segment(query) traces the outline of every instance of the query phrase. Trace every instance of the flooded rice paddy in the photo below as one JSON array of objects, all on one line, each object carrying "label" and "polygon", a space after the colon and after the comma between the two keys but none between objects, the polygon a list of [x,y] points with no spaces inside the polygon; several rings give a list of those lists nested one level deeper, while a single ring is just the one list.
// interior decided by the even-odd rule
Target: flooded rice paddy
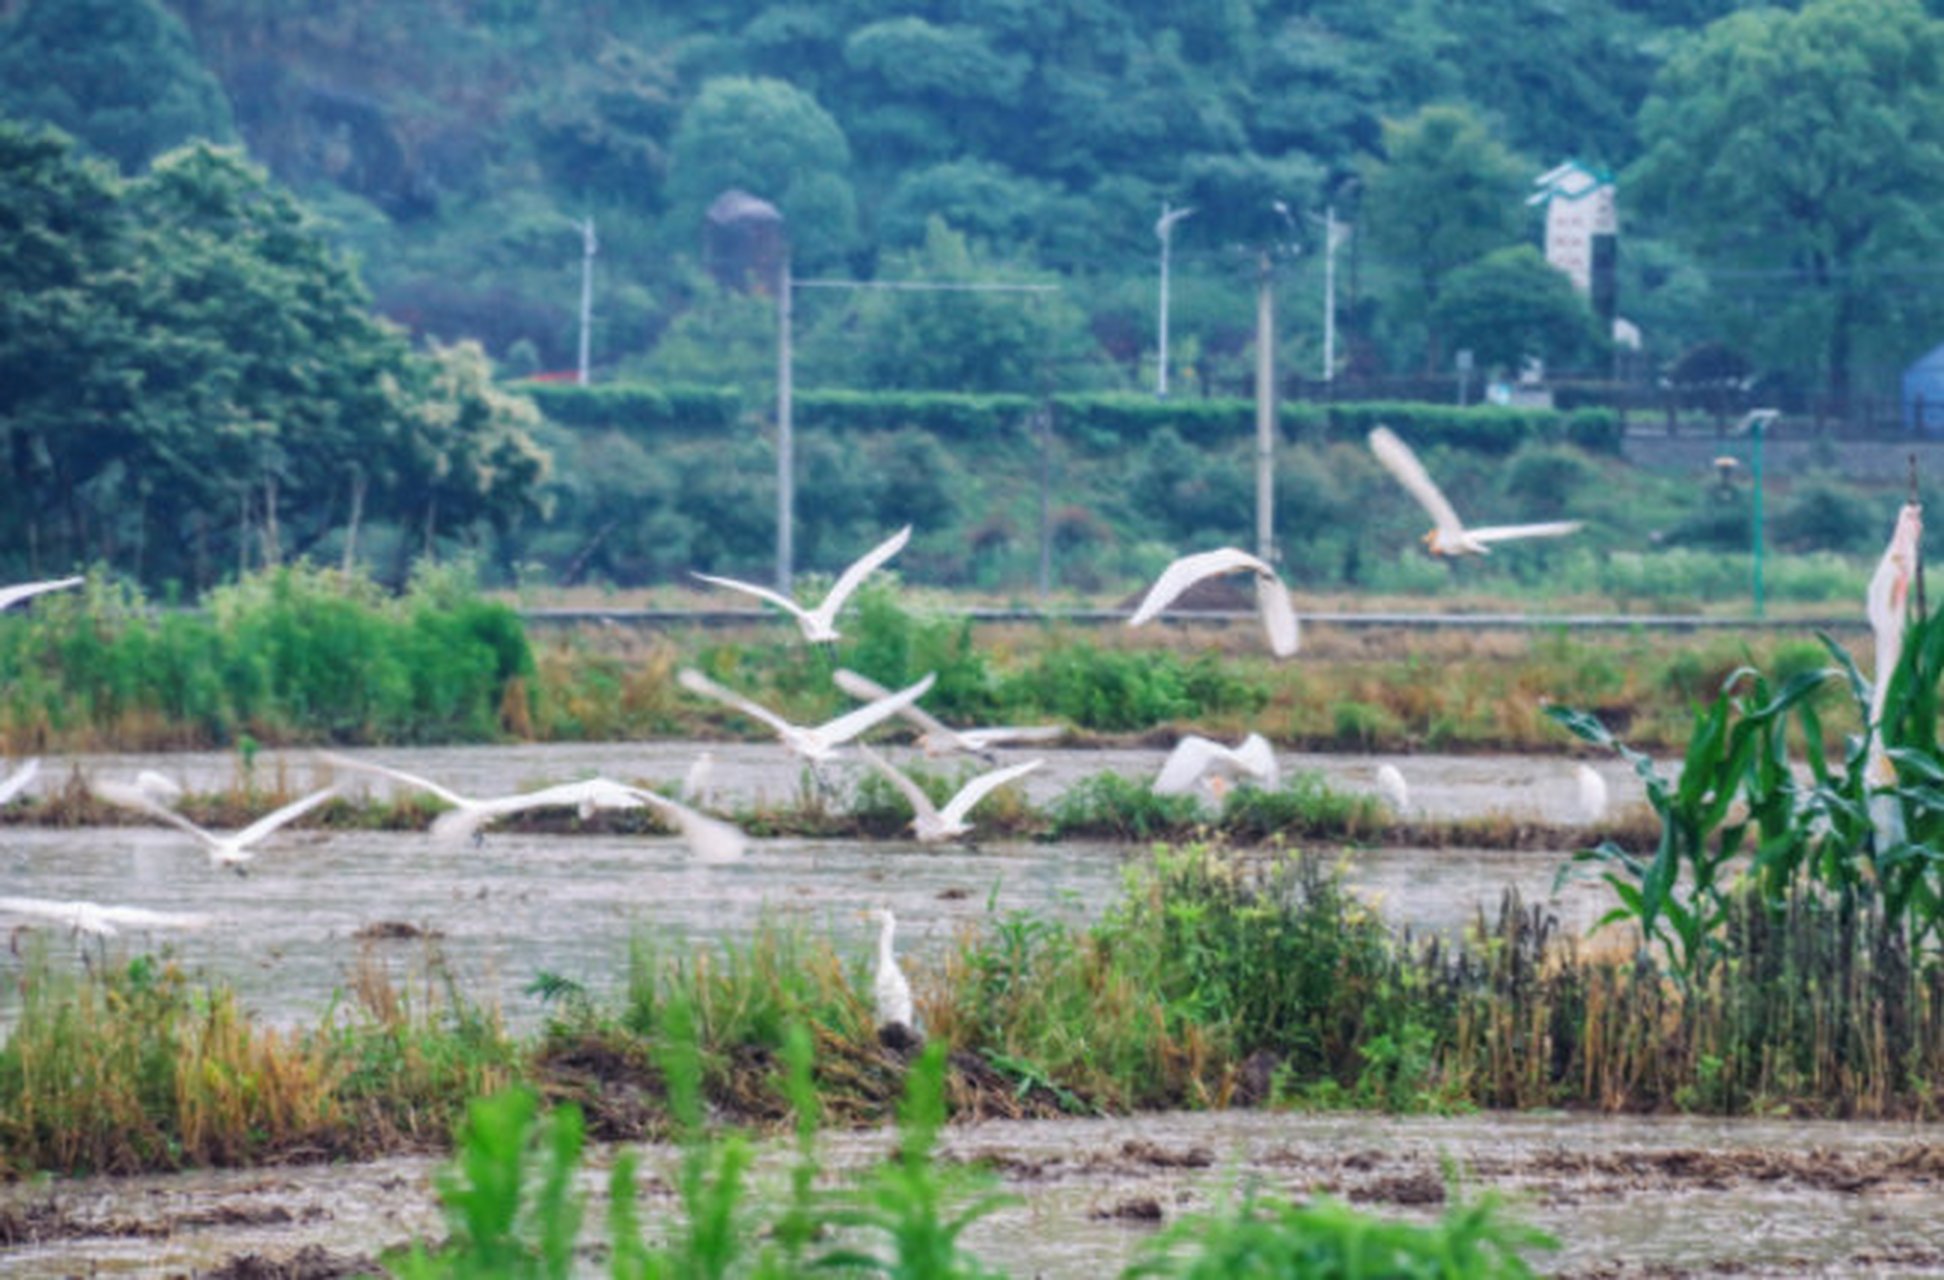
[{"label": "flooded rice paddy", "polygon": [[[1275,1195],[1328,1192],[1386,1212],[1433,1215],[1443,1206],[1446,1167],[1470,1189],[1498,1188],[1566,1246],[1543,1270],[1581,1276],[1928,1274],[1944,1270],[1944,1222],[1935,1211],[1944,1152],[1924,1129],[1903,1126],[1524,1114],[1449,1118],[1225,1113],[960,1125],[945,1136],[946,1158],[991,1167],[1022,1200],[976,1228],[970,1246],[1014,1275],[1096,1276],[1131,1259],[1154,1228],[1251,1185]],[[11,894],[207,913],[211,927],[171,939],[187,965],[236,985],[250,1009],[271,1022],[311,1022],[345,988],[361,957],[378,957],[400,978],[421,970],[434,944],[468,995],[497,1004],[513,1027],[532,1027],[542,1012],[525,988],[542,969],[611,993],[621,981],[630,938],[674,948],[747,933],[768,918],[826,932],[862,964],[868,944],[860,907],[888,904],[900,915],[902,948],[922,952],[997,912],[1091,918],[1116,897],[1126,846],[1005,844],[929,847],[903,842],[760,840],[738,865],[698,867],[675,839],[490,834],[481,846],[442,847],[415,833],[291,831],[276,838],[241,877],[215,871],[179,832],[134,827],[78,830],[10,828],[0,838],[0,884]],[[247,1256],[346,1263],[440,1228],[429,1187],[434,1160],[400,1158],[361,1164],[0,1186],[0,1273],[24,1276],[182,1274]],[[1578,927],[1605,905],[1592,887],[1552,888],[1564,852],[1368,849],[1344,853],[1347,876],[1393,920],[1420,929],[1457,929],[1513,886]],[[681,777],[700,748],[692,743],[398,750],[362,753],[477,795],[595,773],[657,782]],[[1412,782],[1414,808],[1426,819],[1508,813],[1562,823],[1572,820],[1571,765],[1554,758],[1390,756]],[[714,745],[713,787],[721,804],[791,803],[802,785],[800,769],[776,748]],[[50,759],[39,784],[58,788],[72,770],[126,778],[145,767],[166,770],[195,792],[227,788],[238,779],[234,755]],[[1055,751],[1028,791],[1039,804],[1072,780],[1108,769],[1149,776],[1161,751]],[[1340,787],[1368,789],[1380,758],[1283,755],[1285,769],[1315,768]],[[890,1148],[886,1133],[827,1134],[824,1149],[833,1167],[859,1166]],[[297,753],[259,758],[258,779],[306,787],[313,765]],[[1639,795],[1628,773],[1603,765],[1617,803]],[[611,1152],[600,1151],[584,1175],[595,1196]],[[767,1157],[779,1180],[785,1153]]]}]

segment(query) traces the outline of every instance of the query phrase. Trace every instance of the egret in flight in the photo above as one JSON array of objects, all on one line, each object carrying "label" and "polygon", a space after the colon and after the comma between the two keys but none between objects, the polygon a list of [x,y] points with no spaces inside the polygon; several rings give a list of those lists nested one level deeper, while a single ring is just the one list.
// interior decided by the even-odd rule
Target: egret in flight
[{"label": "egret in flight", "polygon": [[452,807],[434,820],[429,832],[437,840],[453,842],[479,837],[487,824],[507,815],[537,808],[573,807],[585,818],[599,808],[632,809],[642,805],[633,788],[602,778],[558,784],[526,793],[487,798],[467,797],[422,776],[332,752],[320,752],[318,758],[337,766],[381,775],[436,797]]},{"label": "egret in flight", "polygon": [[[1913,586],[1918,575],[1923,512],[1919,504],[1907,503],[1901,508],[1890,540],[1867,588],[1866,608],[1876,650],[1867,728],[1868,740],[1865,767],[1866,784],[1873,792],[1896,787],[1898,778],[1886,752],[1883,723],[1889,686],[1902,654]],[[1900,804],[1892,795],[1871,795],[1870,813],[1880,841],[1885,846],[1901,842],[1904,834]]]},{"label": "egret in flight", "polygon": [[1435,527],[1423,537],[1428,550],[1436,555],[1487,554],[1491,543],[1522,538],[1563,536],[1581,529],[1582,521],[1560,521],[1467,529],[1411,449],[1386,427],[1380,426],[1369,432],[1369,444],[1378,460],[1432,516]]},{"label": "egret in flight", "polygon": [[200,914],[170,913],[132,907],[102,905],[87,901],[57,901],[20,897],[0,897],[0,913],[46,919],[76,932],[98,937],[115,936],[121,928],[148,929],[195,929],[207,926],[208,918]]},{"label": "egret in flight", "polygon": [[635,799],[667,820],[677,829],[697,861],[704,863],[722,863],[734,861],[742,856],[747,846],[747,836],[734,825],[701,812],[690,806],[647,789],[629,788]]},{"label": "egret in flight", "polygon": [[323,804],[338,794],[335,786],[316,791],[281,807],[241,830],[230,833],[211,832],[155,800],[138,786],[97,780],[89,788],[102,799],[119,806],[135,810],[188,833],[205,846],[211,865],[245,873],[244,864],[254,858],[254,846],[282,827]]},{"label": "egret in flight", "polygon": [[966,820],[970,810],[994,790],[1043,766],[1045,761],[1040,759],[986,772],[968,781],[942,808],[935,806],[928,794],[909,777],[867,746],[860,743],[859,752],[904,795],[914,810],[913,827],[919,841],[926,843],[940,842],[969,833],[972,825]]},{"label": "egret in flight", "polygon": [[[1279,771],[1272,745],[1259,734],[1251,733],[1235,749],[1196,734],[1183,737],[1167,757],[1151,788],[1156,795],[1186,794],[1205,778],[1219,779],[1225,783],[1232,779],[1245,778],[1264,788],[1273,788],[1278,783]],[[1212,786],[1218,797],[1226,788],[1222,786]]]},{"label": "egret in flight", "polygon": [[848,566],[816,609],[807,610],[781,593],[759,585],[728,578],[698,573],[692,575],[704,582],[749,594],[785,610],[795,618],[806,640],[814,643],[831,642],[840,638],[834,624],[837,616],[849,598],[869,574],[903,549],[911,535],[911,527],[907,526]]},{"label": "egret in flight", "polygon": [[86,580],[81,575],[59,579],[25,583],[0,588],[0,611],[28,599],[47,592],[78,586]]},{"label": "egret in flight", "polygon": [[855,709],[820,726],[806,727],[794,725],[769,709],[721,685],[693,669],[685,668],[678,673],[678,681],[685,689],[731,707],[771,727],[787,748],[816,766],[835,758],[841,745],[915,703],[933,685],[935,674],[929,674],[905,689]]},{"label": "egret in flight", "polygon": [[[902,709],[899,714],[922,730],[918,745],[929,758],[960,751],[991,759],[991,748],[1003,743],[1048,741],[1065,733],[1064,725],[1010,726],[963,729],[952,729],[915,703]],[[894,696],[892,691],[865,676],[847,669],[839,669],[834,674],[834,681],[844,692],[862,700],[876,700]]]},{"label": "egret in flight", "polygon": [[40,762],[38,758],[31,758],[0,781],[0,806],[8,803],[20,795],[39,772]]},{"label": "egret in flight", "polygon": [[1238,549],[1226,548],[1180,557],[1164,569],[1126,624],[1131,627],[1139,626],[1159,615],[1192,586],[1207,578],[1249,570],[1254,576],[1257,610],[1274,655],[1287,658],[1299,649],[1300,627],[1288,592],[1272,567],[1263,560]]}]

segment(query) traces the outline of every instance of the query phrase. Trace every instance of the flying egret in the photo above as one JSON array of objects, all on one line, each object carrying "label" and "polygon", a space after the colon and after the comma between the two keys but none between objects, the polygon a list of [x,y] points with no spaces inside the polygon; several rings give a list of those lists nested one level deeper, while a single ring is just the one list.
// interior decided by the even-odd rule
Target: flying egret
[{"label": "flying egret", "polygon": [[1588,824],[1598,823],[1604,817],[1608,806],[1608,787],[1604,778],[1588,764],[1582,762],[1577,765],[1575,770],[1578,816],[1581,823]]},{"label": "flying egret", "polygon": [[1430,552],[1437,555],[1488,554],[1490,543],[1523,538],[1561,536],[1581,529],[1582,521],[1560,521],[1467,529],[1410,448],[1387,427],[1379,426],[1369,433],[1369,443],[1377,459],[1431,515],[1436,525],[1423,539]]},{"label": "flying egret", "polygon": [[1385,803],[1397,817],[1403,817],[1410,809],[1410,794],[1408,784],[1400,769],[1387,762],[1378,765],[1375,778],[1377,791]]},{"label": "flying egret", "polygon": [[[960,730],[949,727],[918,705],[912,704],[898,713],[921,729],[919,744],[926,756],[935,757],[958,751],[991,758],[991,748],[1005,742],[1038,742],[1058,738],[1066,729],[1060,725],[987,727]],[[862,700],[876,700],[894,696],[892,691],[865,676],[847,669],[839,669],[834,674],[834,681],[844,692]]]},{"label": "flying egret", "polygon": [[[1265,788],[1272,788],[1277,784],[1279,772],[1272,745],[1259,734],[1251,733],[1235,749],[1199,735],[1187,735],[1181,739],[1167,757],[1151,788],[1156,795],[1186,794],[1205,777],[1225,783],[1236,778],[1246,778]],[[1227,788],[1210,783],[1218,800]]]},{"label": "flying egret", "polygon": [[[1895,787],[1898,777],[1886,753],[1883,724],[1889,686],[1901,658],[1912,590],[1918,572],[1922,525],[1922,506],[1908,502],[1901,508],[1890,540],[1867,588],[1866,607],[1875,645],[1875,660],[1867,729],[1868,739],[1865,767],[1866,786],[1873,792]],[[1882,845],[1900,843],[1904,834],[1900,804],[1893,796],[1872,794],[1870,801],[1871,819]]]},{"label": "flying egret", "polygon": [[205,846],[212,866],[229,868],[244,875],[244,865],[256,855],[251,847],[283,826],[316,808],[338,794],[335,786],[324,788],[285,805],[239,831],[228,833],[210,832],[152,798],[138,786],[105,781],[90,782],[90,789],[101,798],[111,803],[144,813],[190,834]]},{"label": "flying egret", "polygon": [[920,786],[866,745],[859,744],[859,752],[907,798],[914,810],[913,827],[919,841],[926,843],[939,842],[969,833],[972,825],[965,819],[971,809],[994,790],[1043,766],[1046,761],[1038,759],[981,774],[964,784],[941,810]]},{"label": "flying egret", "polygon": [[1275,656],[1287,657],[1299,650],[1301,630],[1289,594],[1272,567],[1258,557],[1235,548],[1224,548],[1180,557],[1164,569],[1126,624],[1131,627],[1140,626],[1157,616],[1192,586],[1204,579],[1247,570],[1255,575],[1256,608]]},{"label": "flying egret", "polygon": [[4,610],[18,603],[46,592],[78,586],[86,580],[81,575],[66,578],[18,584],[0,589],[0,610]]},{"label": "flying egret", "polygon": [[806,610],[791,599],[769,588],[738,580],[699,573],[692,574],[699,580],[755,596],[785,610],[794,616],[806,640],[815,643],[835,641],[840,636],[834,625],[837,615],[850,596],[870,573],[904,548],[912,533],[908,525],[849,566],[814,610]]},{"label": "flying egret", "polygon": [[641,807],[633,789],[603,777],[559,784],[524,793],[492,798],[465,797],[429,779],[384,765],[329,752],[319,752],[319,758],[337,766],[378,774],[430,794],[453,807],[435,818],[429,830],[434,839],[452,842],[478,837],[485,825],[510,814],[546,807],[574,807],[584,819],[600,808],[628,809]]},{"label": "flying egret", "polygon": [[634,798],[670,821],[679,832],[696,860],[703,863],[726,863],[740,858],[747,847],[747,836],[732,824],[702,813],[688,805],[643,788],[628,788]]},{"label": "flying egret", "polygon": [[929,674],[905,689],[855,709],[820,726],[803,727],[792,724],[770,710],[713,681],[695,669],[685,668],[678,673],[678,682],[691,692],[721,702],[767,725],[777,733],[786,747],[815,765],[833,759],[841,745],[911,705],[932,686],[936,674]]},{"label": "flying egret", "polygon": [[0,914],[22,915],[50,920],[73,931],[97,937],[115,936],[122,927],[141,929],[195,929],[207,926],[208,918],[200,914],[168,913],[133,907],[102,905],[87,901],[56,901],[19,897],[0,897]]},{"label": "flying egret", "polygon": [[897,962],[894,952],[895,917],[889,909],[875,908],[869,914],[880,926],[877,959],[873,985],[875,1012],[880,1032],[893,1027],[915,1032],[915,1013],[912,993],[908,980]]}]

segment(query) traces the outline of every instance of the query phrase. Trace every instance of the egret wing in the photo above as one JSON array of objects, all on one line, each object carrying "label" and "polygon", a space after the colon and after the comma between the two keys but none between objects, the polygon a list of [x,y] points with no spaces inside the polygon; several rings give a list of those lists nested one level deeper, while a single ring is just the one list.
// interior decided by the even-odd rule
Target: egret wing
[{"label": "egret wing", "polygon": [[0,782],[0,805],[9,802],[20,794],[39,772],[40,762],[38,758],[31,758]]},{"label": "egret wing", "polygon": [[692,668],[685,668],[678,673],[678,683],[690,691],[723,703],[768,725],[778,733],[786,735],[796,727],[768,709],[710,679]]},{"label": "egret wing", "polygon": [[1465,529],[1457,514],[1408,445],[1386,427],[1380,426],[1370,432],[1368,441],[1377,459],[1430,514],[1439,530],[1449,540],[1464,536]]},{"label": "egret wing", "polygon": [[911,536],[912,528],[908,525],[851,564],[841,575],[811,615],[821,619],[827,628],[831,626],[844,603],[868,575],[904,548]]},{"label": "egret wing", "polygon": [[1272,574],[1273,570],[1259,558],[1235,548],[1220,548],[1215,550],[1181,557],[1165,568],[1127,622],[1128,627],[1142,625],[1157,616],[1192,586],[1203,579],[1246,569],[1261,574]]},{"label": "egret wing", "polygon": [[246,847],[261,840],[281,827],[316,808],[338,795],[335,785],[312,793],[275,810],[234,834],[230,839],[236,847]]},{"label": "egret wing", "polygon": [[195,913],[171,913],[135,907],[115,906],[97,906],[96,911],[102,919],[112,924],[133,928],[174,928],[193,929],[207,927],[210,917]]},{"label": "egret wing", "polygon": [[976,752],[1007,742],[1044,742],[1058,739],[1068,731],[1065,725],[1042,725],[1038,726],[999,726],[953,731],[947,731],[962,739]]},{"label": "egret wing", "polygon": [[910,777],[892,765],[867,745],[859,744],[859,751],[871,765],[875,768],[903,794],[913,807],[914,813],[922,817],[939,818],[939,812],[927,793]]},{"label": "egret wing", "polygon": [[1278,781],[1279,770],[1272,745],[1260,734],[1251,732],[1231,754],[1232,761],[1264,787],[1274,787]]},{"label": "egret wing", "polygon": [[940,813],[940,817],[948,824],[956,824],[963,821],[967,813],[991,792],[1044,765],[1044,759],[1035,759],[1030,761],[981,774],[968,782],[955,794]]},{"label": "egret wing", "polygon": [[630,789],[637,800],[672,820],[691,850],[700,861],[711,863],[733,861],[744,853],[748,839],[739,828],[652,791],[637,789]]},{"label": "egret wing", "polygon": [[1258,575],[1255,584],[1258,610],[1273,653],[1278,657],[1287,657],[1296,653],[1300,645],[1300,626],[1289,593],[1277,575],[1270,573]]},{"label": "egret wing", "polygon": [[318,758],[335,766],[385,776],[415,789],[424,791],[451,805],[462,807],[472,803],[470,799],[426,778],[375,762],[361,760],[334,752],[318,752]]},{"label": "egret wing", "polygon": [[142,813],[150,817],[183,830],[211,849],[221,848],[222,843],[220,839],[180,814],[156,802],[138,788],[110,781],[97,780],[89,783],[89,790],[107,802]]},{"label": "egret wing", "polygon": [[40,594],[79,585],[86,580],[80,575],[67,578],[19,584],[0,589],[0,610],[4,610],[15,604]]},{"label": "egret wing", "polygon": [[1151,790],[1158,795],[1185,794],[1216,760],[1233,760],[1233,752],[1215,741],[1196,735],[1187,735],[1181,739],[1169,754],[1151,786]]},{"label": "egret wing", "polygon": [[928,673],[925,677],[903,690],[855,709],[818,727],[815,732],[831,746],[839,745],[909,707],[931,687],[935,679],[935,673]]},{"label": "egret wing", "polygon": [[1577,531],[1583,527],[1583,521],[1557,521],[1501,526],[1489,526],[1468,530],[1468,537],[1480,543],[1492,543],[1526,538],[1563,536]]},{"label": "egret wing", "polygon": [[[871,679],[848,669],[838,669],[833,676],[834,682],[846,693],[861,700],[879,700],[895,696],[893,691]],[[952,730],[923,708],[913,704],[906,707],[899,713],[927,733],[950,738],[957,736],[957,731]]]},{"label": "egret wing", "polygon": [[807,620],[811,615],[793,600],[769,588],[739,580],[692,572],[693,577],[705,582],[751,595],[784,609],[801,621]]}]

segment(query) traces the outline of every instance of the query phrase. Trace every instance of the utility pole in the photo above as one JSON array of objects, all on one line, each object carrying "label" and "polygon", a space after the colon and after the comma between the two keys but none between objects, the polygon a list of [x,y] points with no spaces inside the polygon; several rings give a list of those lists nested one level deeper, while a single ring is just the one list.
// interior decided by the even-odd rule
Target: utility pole
[{"label": "utility pole", "polygon": [[1169,359],[1170,265],[1171,232],[1176,223],[1193,214],[1194,208],[1172,210],[1164,199],[1162,214],[1154,227],[1161,244],[1159,294],[1157,377],[1156,396],[1165,400],[1168,393]]},{"label": "utility pole", "polygon": [[1327,393],[1333,382],[1335,358],[1336,311],[1335,258],[1338,249],[1350,230],[1347,225],[1337,223],[1334,214],[1334,204],[1326,206],[1325,221],[1324,306],[1323,329],[1323,367],[1322,376]]},{"label": "utility pole", "polygon": [[777,382],[777,590],[786,596],[791,593],[793,576],[793,396],[792,303],[793,281],[788,252],[781,257],[776,287],[779,332]]},{"label": "utility pole", "polygon": [[1267,563],[1274,563],[1273,512],[1273,473],[1275,414],[1273,264],[1270,249],[1259,251],[1257,277],[1256,358],[1255,381],[1256,417],[1256,554]]},{"label": "utility pole", "polygon": [[583,265],[580,300],[577,384],[584,387],[588,385],[590,368],[592,280],[593,262],[597,252],[597,245],[594,221],[590,217],[584,218],[581,226],[583,243]]}]

